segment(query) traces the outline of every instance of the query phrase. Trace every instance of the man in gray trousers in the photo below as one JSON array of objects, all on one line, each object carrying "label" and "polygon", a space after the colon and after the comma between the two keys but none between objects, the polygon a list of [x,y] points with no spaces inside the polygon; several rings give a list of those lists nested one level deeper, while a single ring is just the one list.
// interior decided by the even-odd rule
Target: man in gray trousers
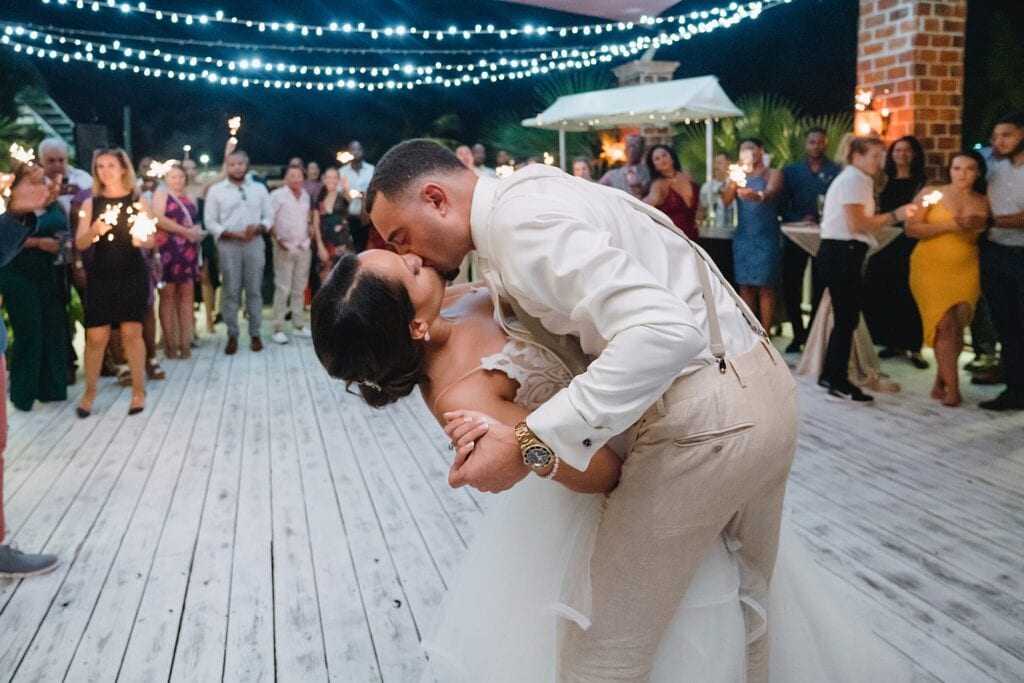
[{"label": "man in gray trousers", "polygon": [[204,212],[204,225],[218,241],[218,252],[224,288],[222,303],[222,314],[230,335],[224,352],[230,356],[238,350],[238,313],[241,303],[241,292],[245,292],[252,352],[262,351],[261,331],[263,303],[261,289],[266,257],[263,236],[273,222],[273,211],[267,189],[248,174],[249,158],[244,151],[235,149],[226,160],[227,178],[211,186],[207,194]]}]

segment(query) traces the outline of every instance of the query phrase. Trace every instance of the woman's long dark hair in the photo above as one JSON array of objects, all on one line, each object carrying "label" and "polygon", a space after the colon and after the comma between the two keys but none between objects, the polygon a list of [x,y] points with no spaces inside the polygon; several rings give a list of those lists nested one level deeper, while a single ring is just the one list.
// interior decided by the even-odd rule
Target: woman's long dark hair
[{"label": "woman's long dark hair", "polygon": [[955,159],[959,157],[970,158],[976,162],[978,170],[978,175],[972,187],[973,191],[983,196],[987,194],[987,164],[983,156],[975,150],[965,150],[954,155],[950,161],[950,167]]},{"label": "woman's long dark hair", "polygon": [[906,142],[911,148],[913,156],[910,169],[911,177],[917,187],[923,186],[926,182],[925,165],[925,154],[921,143],[912,134],[900,138],[890,145],[886,152],[884,171],[887,178],[891,180],[896,178],[898,174],[893,157],[894,147],[901,142]]},{"label": "woman's long dark hair", "polygon": [[414,307],[404,286],[387,280],[371,271],[360,270],[358,257],[346,254],[339,262],[313,299],[311,313],[313,343],[317,358],[331,376],[346,381],[349,388],[355,382],[362,398],[372,407],[382,407],[410,394],[422,379],[423,345],[410,337],[410,325],[414,318]]},{"label": "woman's long dark hair", "polygon": [[653,161],[653,153],[660,149],[665,150],[671,158],[673,163],[673,167],[676,172],[682,172],[682,167],[678,155],[672,147],[664,144],[656,144],[649,149],[646,155],[645,164],[648,169],[650,178],[652,181],[662,176],[660,172],[656,170]]}]

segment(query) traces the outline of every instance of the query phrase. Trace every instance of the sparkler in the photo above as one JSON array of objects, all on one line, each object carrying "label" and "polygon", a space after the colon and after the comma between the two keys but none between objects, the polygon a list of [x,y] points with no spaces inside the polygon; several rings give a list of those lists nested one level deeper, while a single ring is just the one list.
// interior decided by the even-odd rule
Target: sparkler
[{"label": "sparkler", "polygon": [[496,177],[503,178],[511,175],[514,171],[514,167],[511,163],[506,165],[501,165],[496,168]]},{"label": "sparkler", "polygon": [[554,164],[555,160],[554,156],[549,153],[545,151],[543,154],[543,163],[550,166]]},{"label": "sparkler", "polygon": [[356,189],[351,189],[348,193],[350,200],[357,200],[363,198],[363,193]]},{"label": "sparkler", "polygon": [[164,177],[171,169],[175,165],[179,163],[176,159],[169,159],[162,162],[154,160],[150,164],[149,168],[146,173],[147,177],[160,179]]},{"label": "sparkler", "polygon": [[99,216],[99,220],[107,224],[108,226],[113,227],[117,224],[123,205],[120,201],[119,203],[108,206]]},{"label": "sparkler", "polygon": [[336,156],[336,158],[339,164],[344,165],[349,163],[354,160],[354,155],[347,151],[339,151]]},{"label": "sparkler", "polygon": [[729,180],[735,183],[739,187],[746,187],[747,183],[747,171],[743,165],[739,164],[729,164]]},{"label": "sparkler", "polygon": [[235,116],[228,119],[229,136],[229,141],[233,144],[237,145],[238,141],[236,136],[242,125],[242,120],[240,116]]},{"label": "sparkler", "polygon": [[26,165],[31,165],[35,159],[35,155],[33,151],[22,147],[16,143],[13,143],[10,148],[10,155],[13,160]]},{"label": "sparkler", "polygon": [[939,203],[943,197],[943,192],[936,190],[923,196],[922,201],[924,207],[928,207]]},{"label": "sparkler", "polygon": [[157,227],[157,219],[142,211],[140,206],[135,204],[136,212],[129,217],[129,234],[140,242],[146,241],[149,237],[156,233]]}]

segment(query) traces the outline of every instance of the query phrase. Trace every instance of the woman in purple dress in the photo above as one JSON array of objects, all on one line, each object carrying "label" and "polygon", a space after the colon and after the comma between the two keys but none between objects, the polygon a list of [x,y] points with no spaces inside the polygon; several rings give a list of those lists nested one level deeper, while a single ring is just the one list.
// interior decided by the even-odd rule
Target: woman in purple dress
[{"label": "woman in purple dress", "polygon": [[165,354],[168,359],[190,357],[193,332],[193,312],[194,286],[198,279],[199,242],[203,236],[196,222],[198,213],[196,207],[186,193],[187,176],[180,165],[174,165],[164,178],[168,190],[158,190],[153,194],[152,207],[158,222],[157,242],[162,265],[162,288],[160,292],[159,315],[165,343]]}]

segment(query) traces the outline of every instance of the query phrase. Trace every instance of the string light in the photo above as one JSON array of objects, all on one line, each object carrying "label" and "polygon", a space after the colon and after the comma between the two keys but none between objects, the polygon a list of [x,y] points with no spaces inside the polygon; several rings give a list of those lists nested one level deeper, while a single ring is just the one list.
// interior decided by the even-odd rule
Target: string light
[{"label": "string light", "polygon": [[108,43],[95,42],[40,31],[17,25],[9,25],[4,28],[5,35],[46,45],[70,45],[101,54],[118,53],[134,62],[162,62],[170,67],[209,67],[247,74],[293,74],[331,77],[343,75],[381,77],[407,77],[431,75],[437,72],[495,73],[512,69],[539,67],[546,64],[550,69],[583,68],[597,64],[602,54],[617,56],[630,56],[649,46],[650,37],[635,44],[608,45],[587,49],[572,48],[552,49],[531,58],[503,58],[496,60],[480,59],[474,62],[453,64],[439,62],[429,65],[410,63],[394,63],[388,66],[301,64],[267,61],[255,54],[246,57],[230,59],[180,54],[162,51],[158,48],[147,49],[130,46],[119,40]]},{"label": "string light", "polygon": [[298,34],[304,37],[332,35],[357,35],[368,36],[373,40],[390,40],[416,37],[426,40],[467,40],[480,37],[504,40],[511,37],[526,36],[531,39],[575,35],[600,35],[607,32],[626,32],[639,28],[656,29],[673,25],[706,25],[729,20],[734,17],[748,15],[755,17],[770,7],[788,3],[792,0],[761,0],[740,5],[734,2],[727,6],[663,17],[642,16],[637,22],[607,22],[573,25],[524,25],[520,27],[497,27],[491,24],[463,28],[453,25],[443,29],[420,29],[399,24],[381,27],[372,27],[362,23],[332,21],[326,24],[308,24],[292,21],[272,21],[228,15],[221,10],[193,13],[151,7],[145,2],[129,2],[113,0],[41,0],[41,4],[72,8],[82,11],[113,11],[123,14],[141,14],[150,16],[161,22],[195,27],[213,24],[226,24],[261,32]]},{"label": "string light", "polygon": [[[91,63],[99,69],[128,71],[147,77],[163,77],[184,81],[205,81],[215,85],[325,91],[363,89],[367,91],[411,89],[420,86],[460,87],[465,85],[521,79],[558,72],[587,68],[622,58],[629,58],[649,49],[663,47],[749,19],[754,19],[767,9],[784,4],[792,0],[764,0],[740,5],[732,2],[727,8],[642,20],[639,25],[649,27],[677,23],[678,29],[653,36],[644,35],[624,43],[605,44],[588,48],[548,48],[535,57],[488,59],[459,64],[436,61],[431,65],[394,63],[388,66],[299,64],[265,61],[257,55],[234,59],[169,53],[156,48],[147,49],[125,44],[119,39],[106,43],[59,35],[60,29],[52,33],[8,23],[0,42],[34,57]],[[58,5],[98,10],[116,6],[126,12],[137,11],[144,3],[134,6],[79,0],[55,0]],[[177,14],[188,25],[202,15]],[[131,40],[144,41],[154,38],[150,36],[130,36]],[[269,49],[268,46],[248,45],[247,50]],[[447,34],[458,34],[458,27],[449,27]],[[42,42],[44,46],[32,45],[27,41]],[[539,33],[541,29],[535,26],[530,33]]]}]

